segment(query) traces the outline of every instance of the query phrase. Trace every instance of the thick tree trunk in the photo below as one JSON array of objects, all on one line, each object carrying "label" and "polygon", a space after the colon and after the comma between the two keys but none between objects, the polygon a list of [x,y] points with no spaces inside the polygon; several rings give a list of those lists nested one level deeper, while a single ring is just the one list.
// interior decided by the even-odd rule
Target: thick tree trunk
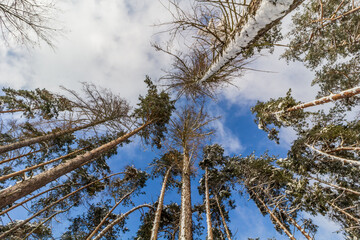
[{"label": "thick tree trunk", "polygon": [[98,240],[102,238],[106,233],[107,232],[118,223],[120,222],[126,217],[133,212],[141,208],[147,207],[148,208],[152,208],[152,206],[148,204],[142,204],[144,205],[140,205],[136,207],[135,207],[127,212],[123,214],[116,219],[104,228],[93,240]]},{"label": "thick tree trunk", "polygon": [[193,239],[192,232],[192,215],[191,194],[191,189],[190,174],[191,176],[190,167],[191,163],[190,162],[190,158],[188,153],[186,149],[184,149],[183,156],[182,180],[181,195],[181,210],[180,219],[179,236],[179,240],[191,240]]},{"label": "thick tree trunk", "polygon": [[4,146],[0,146],[0,154],[17,149],[21,148],[22,147],[31,145],[37,143],[49,140],[60,136],[84,129],[85,129],[105,122],[109,120],[102,120],[98,121],[87,124],[77,127],[63,130],[37,137],[10,144]]},{"label": "thick tree trunk", "polygon": [[5,232],[0,235],[0,239],[2,239],[10,234],[14,231],[22,226],[23,226],[30,221],[55,205],[60,202],[68,198],[78,192],[100,181],[111,177],[116,175],[123,174],[123,172],[119,173],[112,174],[103,178],[92,182],[76,190],[57,200],[39,211],[29,218],[23,221],[14,227]]},{"label": "thick tree trunk", "polygon": [[279,226],[291,240],[296,240],[296,239],[282,223],[276,216],[267,206],[257,194],[255,191],[251,190],[250,190],[254,195],[258,201],[262,204],[266,211],[267,212],[269,213],[271,217]]},{"label": "thick tree trunk", "polygon": [[232,240],[231,237],[231,235],[226,222],[224,215],[221,208],[219,200],[216,194],[215,193],[215,198],[220,214],[224,228],[227,235],[228,240]]},{"label": "thick tree trunk", "polygon": [[212,224],[211,219],[210,201],[209,194],[208,177],[208,167],[206,167],[205,170],[205,201],[206,213],[207,231],[207,239],[209,240],[213,240]]},{"label": "thick tree trunk", "polygon": [[248,9],[250,17],[246,15],[247,23],[239,21],[242,24],[240,32],[237,32],[233,38],[229,42],[222,52],[215,60],[204,75],[199,81],[200,84],[211,80],[211,78],[229,64],[242,53],[244,49],[248,48],[269,30],[280,22],[281,19],[303,2],[303,0],[283,0],[274,2],[267,0],[252,0],[256,4],[251,4],[252,9]]},{"label": "thick tree trunk", "polygon": [[152,231],[151,236],[151,240],[155,240],[157,239],[158,231],[160,223],[161,217],[161,211],[162,213],[164,199],[167,182],[171,173],[172,167],[170,166],[166,172],[163,182],[159,198],[158,203],[157,209],[155,215]]},{"label": "thick tree trunk", "polygon": [[60,177],[80,167],[93,161],[100,155],[106,152],[115,147],[119,144],[125,141],[132,136],[136,134],[152,123],[151,121],[144,124],[140,127],[136,129],[131,132],[126,134],[121,137],[88,152],[82,155],[80,155],[61,164],[51,169],[46,171],[39,174],[34,177],[17,184],[13,186],[0,191],[0,209],[31,193],[36,190],[55,180]]},{"label": "thick tree trunk", "polygon": [[326,103],[337,100],[351,97],[355,95],[360,94],[360,87],[354,87],[356,88],[349,89],[336,94],[332,94],[328,96],[309,102],[297,105],[293,107],[286,109],[282,111],[275,112],[274,114],[281,114],[286,112],[290,112],[302,109],[309,107],[320,105]]}]

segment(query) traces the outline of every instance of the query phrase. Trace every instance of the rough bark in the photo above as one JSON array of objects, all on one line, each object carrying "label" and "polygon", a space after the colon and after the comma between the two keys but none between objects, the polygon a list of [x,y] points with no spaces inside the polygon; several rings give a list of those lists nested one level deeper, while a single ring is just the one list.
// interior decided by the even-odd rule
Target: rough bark
[{"label": "rough bark", "polygon": [[227,235],[228,240],[232,240],[231,237],[231,235],[226,222],[225,219],[224,215],[221,208],[219,200],[216,194],[215,193],[215,198],[220,214],[224,228]]},{"label": "rough bark", "polygon": [[207,231],[207,238],[208,240],[212,240],[214,239],[213,236],[212,225],[211,218],[210,203],[208,180],[208,167],[205,167],[205,201],[206,213]]},{"label": "rough bark", "polygon": [[190,167],[190,158],[188,152],[184,148],[183,159],[182,176],[181,199],[181,210],[180,219],[179,236],[179,240],[191,240],[193,239],[192,232],[192,218],[191,195],[191,189],[190,174],[191,176]]},{"label": "rough bark", "polygon": [[273,213],[262,200],[256,193],[255,191],[251,190],[250,190],[254,195],[259,202],[260,202],[266,211],[267,212],[269,213],[271,217],[279,226],[291,240],[296,240],[296,239],[282,223]]},{"label": "rough bark", "polygon": [[121,221],[130,214],[135,211],[141,208],[148,207],[148,208],[152,208],[152,206],[148,204],[142,204],[144,205],[140,205],[136,207],[135,207],[124,214],[123,214],[116,219],[104,228],[93,240],[98,240],[105,235],[107,231],[108,231],[118,223]]},{"label": "rough bark", "polygon": [[302,109],[309,107],[320,105],[326,103],[337,100],[351,97],[355,95],[360,94],[360,87],[354,87],[356,88],[349,89],[336,94],[332,94],[328,96],[309,102],[297,105],[293,107],[286,109],[282,111],[275,112],[274,114],[282,114],[286,112],[290,112]]},{"label": "rough bark", "polygon": [[82,155],[80,155],[61,164],[47,171],[43,172],[39,174],[34,177],[17,184],[9,188],[4,189],[0,193],[0,209],[31,193],[36,190],[55,180],[63,175],[72,171],[78,168],[95,160],[97,157],[115,147],[119,144],[125,141],[132,136],[136,134],[153,122],[149,121],[131,132],[126,134],[121,137],[88,152]]},{"label": "rough bark", "polygon": [[27,146],[37,143],[49,140],[60,136],[84,129],[85,129],[105,122],[109,120],[102,120],[98,121],[87,124],[77,127],[63,130],[37,137],[10,144],[4,146],[0,146],[0,154]]},{"label": "rough bark", "polygon": [[163,210],[163,205],[165,193],[167,182],[171,173],[172,167],[169,167],[164,177],[164,178],[160,194],[158,202],[157,210],[156,211],[153,226],[151,236],[151,240],[155,240],[157,239],[158,231],[160,223],[162,208]]}]

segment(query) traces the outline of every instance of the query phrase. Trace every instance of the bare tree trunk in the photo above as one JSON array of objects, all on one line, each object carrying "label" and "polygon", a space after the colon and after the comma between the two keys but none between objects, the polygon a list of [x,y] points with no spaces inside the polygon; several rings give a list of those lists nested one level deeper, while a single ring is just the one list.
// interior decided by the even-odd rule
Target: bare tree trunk
[{"label": "bare tree trunk", "polygon": [[355,95],[360,94],[360,87],[354,87],[356,88],[349,89],[336,94],[332,94],[328,96],[309,102],[297,105],[293,107],[286,109],[282,111],[275,112],[274,114],[281,114],[286,112],[290,112],[302,109],[309,107],[320,105],[326,103],[337,100],[351,97]]},{"label": "bare tree trunk", "polygon": [[105,122],[109,120],[102,120],[98,121],[87,124],[77,127],[63,130],[37,137],[10,144],[4,146],[0,146],[0,154],[13,150],[26,146],[28,146],[37,143],[49,140],[60,136],[84,129],[85,129]]},{"label": "bare tree trunk", "polygon": [[205,201],[206,213],[207,231],[207,239],[209,240],[213,240],[212,224],[211,219],[210,202],[209,194],[208,177],[208,167],[205,167]]},{"label": "bare tree trunk", "polygon": [[266,211],[267,212],[269,213],[271,217],[279,226],[291,240],[296,240],[296,239],[282,223],[273,213],[262,200],[256,193],[254,190],[250,190],[254,195],[258,201],[262,204]]},{"label": "bare tree trunk", "polygon": [[92,182],[76,190],[57,200],[39,211],[29,218],[23,221],[19,224],[9,230],[5,232],[0,235],[0,239],[1,239],[7,236],[14,231],[22,226],[23,226],[31,220],[52,207],[58,203],[64,200],[78,192],[100,181],[111,177],[117,175],[124,173],[122,172],[120,173],[118,173],[112,174],[103,178]]},{"label": "bare tree trunk", "polygon": [[148,207],[148,208],[152,208],[152,206],[148,204],[144,204],[137,206],[125,213],[120,216],[104,228],[93,240],[98,240],[105,235],[107,231],[108,231],[118,223],[121,221],[130,214],[135,211],[141,208]]},{"label": "bare tree trunk", "polygon": [[360,195],[360,192],[347,188],[336,185],[323,180],[315,177],[310,176],[306,176],[311,179],[312,179],[329,186],[334,188],[342,190],[356,195]]},{"label": "bare tree trunk", "polygon": [[228,240],[232,240],[231,237],[231,235],[226,222],[225,219],[225,218],[222,211],[219,200],[217,196],[217,194],[215,194],[215,198],[220,214],[224,228],[227,235]]},{"label": "bare tree trunk", "polygon": [[[240,32],[237,32],[224,49],[213,62],[207,71],[198,82],[203,83],[211,80],[212,77],[232,62],[235,58],[241,54],[243,50],[249,47],[274,26],[279,23],[281,19],[303,2],[303,0],[290,0],[278,1],[275,3],[265,0],[252,0],[257,4],[252,4],[254,9],[248,9],[249,14],[243,19],[247,19],[247,22],[242,24]],[[239,27],[236,30],[238,31]]]},{"label": "bare tree trunk", "polygon": [[192,232],[192,217],[191,194],[191,189],[190,174],[191,176],[190,167],[190,159],[189,154],[185,148],[184,147],[183,160],[182,176],[181,199],[181,210],[180,219],[179,236],[179,240],[191,240],[193,239]]},{"label": "bare tree trunk", "polygon": [[104,153],[115,147],[119,144],[125,141],[132,136],[136,134],[153,122],[149,121],[131,132],[126,134],[121,137],[88,152],[82,155],[80,155],[57,166],[51,169],[46,171],[39,174],[34,177],[17,184],[9,188],[4,189],[0,193],[0,209],[31,193],[36,190],[42,187],[69,172],[93,161],[99,156]]},{"label": "bare tree trunk", "polygon": [[360,161],[346,159],[344,158],[332,155],[329,154],[317,149],[314,147],[308,144],[304,144],[308,147],[314,151],[319,154],[327,157],[331,159],[332,160],[339,161],[343,163],[344,164],[350,164],[360,166]]},{"label": "bare tree trunk", "polygon": [[163,204],[166,187],[168,179],[171,173],[172,167],[170,166],[167,171],[164,177],[164,178],[160,194],[158,202],[157,210],[156,211],[153,226],[151,236],[151,240],[156,240],[157,238],[159,226],[160,225],[161,213],[163,208]]},{"label": "bare tree trunk", "polygon": [[7,113],[8,113],[23,112],[27,110],[24,109],[12,109],[14,110],[10,110],[0,111],[0,114]]},{"label": "bare tree trunk", "polygon": [[47,165],[65,158],[78,153],[88,148],[89,147],[84,147],[86,148],[79,149],[66,155],[51,160],[34,166],[30,167],[27,168],[13,173],[0,177],[0,181],[3,181],[12,177],[16,176],[21,175],[21,174],[34,169]]},{"label": "bare tree trunk", "polygon": [[295,219],[294,219],[288,214],[286,214],[284,210],[280,209],[281,211],[287,215],[287,218],[289,218],[292,224],[302,233],[305,238],[309,240],[313,240],[313,238],[311,238],[307,232],[297,223]]},{"label": "bare tree trunk", "polygon": [[0,161],[0,165],[1,164],[15,160],[29,155],[39,152],[44,150],[44,148],[34,151],[29,152],[25,154],[24,154],[11,158]]}]

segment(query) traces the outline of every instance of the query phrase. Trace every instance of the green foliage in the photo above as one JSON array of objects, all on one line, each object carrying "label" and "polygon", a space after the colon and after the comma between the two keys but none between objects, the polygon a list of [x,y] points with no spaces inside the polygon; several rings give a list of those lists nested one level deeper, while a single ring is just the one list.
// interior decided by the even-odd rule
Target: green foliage
[{"label": "green foliage", "polygon": [[0,96],[1,107],[7,110],[21,110],[24,116],[28,118],[33,118],[38,115],[45,119],[57,118],[61,111],[72,111],[72,105],[70,101],[64,97],[59,95],[54,94],[45,89],[40,89],[38,88],[33,91],[29,90],[16,90],[9,88],[3,88],[4,96]]},{"label": "green foliage", "polygon": [[[101,221],[109,211],[111,207],[110,202],[111,201],[107,201],[103,203],[91,204],[87,212],[82,214],[79,216],[74,218],[70,218],[71,225],[68,227],[68,231],[63,234],[61,238],[63,240],[70,240],[85,239],[90,233]],[[112,228],[105,234],[104,239],[109,240],[114,240],[118,239],[118,234],[122,232],[124,233],[129,230],[125,226],[125,219]],[[118,215],[111,213],[103,225],[100,229],[100,231],[107,225],[112,221],[118,217]]]},{"label": "green foliage", "polygon": [[279,143],[279,139],[278,134],[281,127],[291,126],[296,127],[301,127],[305,124],[304,117],[308,114],[303,112],[303,110],[298,110],[294,112],[286,112],[286,108],[287,109],[294,106],[299,104],[291,95],[291,88],[287,93],[285,97],[281,97],[277,99],[271,99],[267,102],[262,102],[258,101],[256,105],[251,109],[252,113],[255,114],[255,122],[258,126],[260,130],[261,129],[268,133],[269,139],[273,140],[277,143]]},{"label": "green foliage", "polygon": [[134,116],[139,119],[144,123],[153,122],[147,128],[142,131],[140,135],[146,143],[151,143],[152,146],[161,147],[161,141],[164,137],[164,132],[166,132],[166,124],[169,122],[172,111],[175,109],[174,104],[175,102],[171,100],[169,94],[164,91],[158,92],[157,87],[153,83],[147,75],[145,81],[148,87],[148,91],[146,97],[140,96],[139,99],[138,108],[134,112]]},{"label": "green foliage", "polygon": [[[28,233],[34,230],[34,231],[31,236],[30,239],[42,239],[46,240],[49,239],[53,239],[52,237],[52,233],[51,228],[45,225],[40,225],[39,227],[37,226],[40,221],[39,222],[35,221],[36,222],[28,223],[14,231],[11,236],[5,237],[4,240],[15,240],[24,238],[27,234]],[[22,223],[19,221],[14,221],[13,223],[9,223],[6,225],[0,226],[0,233],[5,232],[16,226],[17,224]]]}]

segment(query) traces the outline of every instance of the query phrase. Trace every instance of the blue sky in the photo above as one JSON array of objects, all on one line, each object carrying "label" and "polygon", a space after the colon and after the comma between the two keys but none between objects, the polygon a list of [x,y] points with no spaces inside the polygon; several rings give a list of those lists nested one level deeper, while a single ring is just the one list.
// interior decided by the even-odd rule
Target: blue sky
[{"label": "blue sky", "polygon": [[[151,42],[165,42],[170,37],[166,34],[155,34],[165,29],[152,25],[170,20],[170,16],[159,1],[147,0],[65,0],[57,2],[58,12],[53,24],[64,30],[55,37],[55,50],[43,44],[33,49],[28,49],[21,46],[0,44],[0,87],[8,87],[29,89],[38,88],[45,88],[61,93],[59,85],[78,90],[81,86],[80,82],[87,81],[110,89],[135,104],[139,95],[145,93],[144,77],[148,74],[154,81],[164,74],[163,70],[169,69],[171,61],[169,57],[154,50],[151,46]],[[208,105],[208,111],[215,116],[223,116],[213,124],[217,131],[211,142],[223,145],[227,155],[247,155],[253,152],[260,154],[267,150],[272,154],[284,157],[294,137],[294,132],[290,129],[283,129],[280,133],[281,141],[279,146],[268,140],[265,133],[258,129],[249,110],[258,100],[264,101],[284,95],[292,87],[294,97],[303,101],[313,100],[317,89],[309,86],[314,75],[300,63],[288,63],[278,57],[284,49],[277,49],[273,55],[263,51],[249,67],[270,72],[246,71],[242,77],[234,79],[234,86],[227,87],[218,92],[217,100]],[[236,197],[239,206],[231,214],[231,229],[239,240],[254,237],[286,239],[286,237],[278,235],[267,217],[263,218],[252,202],[247,201],[247,198]],[[108,161],[114,172],[128,164],[132,164],[145,170],[147,164],[157,155],[136,141],[119,150],[119,155]],[[318,216],[315,221],[320,227],[317,239],[336,240],[342,237],[331,233],[337,230],[337,226]],[[160,179],[148,184],[148,193],[145,198],[147,202],[155,201],[160,188]],[[134,226],[138,223],[138,214],[134,214],[128,222]],[[197,186],[193,185],[194,203],[201,201],[197,194]],[[167,196],[167,203],[170,199],[180,202],[174,193]],[[289,17],[284,20],[284,29],[289,23]],[[180,41],[173,44],[181,47]],[[197,178],[192,183],[198,183]],[[122,239],[127,239],[128,234]]]}]

